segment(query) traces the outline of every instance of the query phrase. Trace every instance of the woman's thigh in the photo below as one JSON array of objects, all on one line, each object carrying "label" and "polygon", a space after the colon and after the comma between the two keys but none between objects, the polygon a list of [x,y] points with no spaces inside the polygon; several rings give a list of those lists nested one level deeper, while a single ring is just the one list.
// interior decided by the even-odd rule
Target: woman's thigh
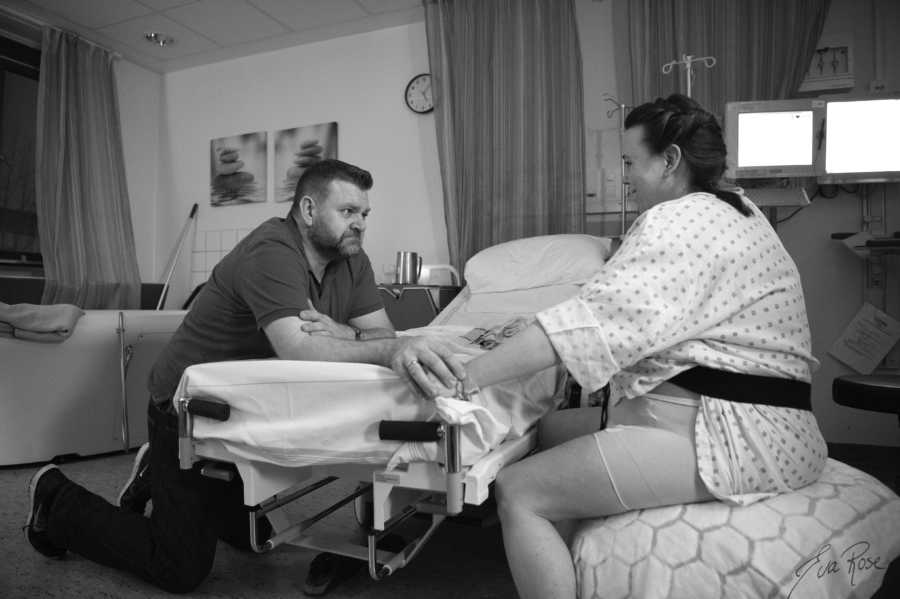
[{"label": "woman's thigh", "polygon": [[570,440],[505,468],[498,477],[498,498],[503,503],[524,507],[551,521],[597,517],[643,508],[701,501],[712,499],[699,477],[696,465],[696,455],[692,440],[667,430],[633,426],[620,426]]},{"label": "woman's thigh", "polygon": [[544,416],[539,423],[538,428],[540,446],[545,450],[581,436],[588,435],[601,430],[602,409],[598,407],[575,408],[553,411]]}]

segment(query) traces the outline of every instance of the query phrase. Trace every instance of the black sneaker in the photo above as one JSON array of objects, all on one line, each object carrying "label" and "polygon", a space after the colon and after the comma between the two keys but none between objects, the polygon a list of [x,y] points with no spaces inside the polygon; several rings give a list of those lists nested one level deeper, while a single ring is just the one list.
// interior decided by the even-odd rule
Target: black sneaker
[{"label": "black sneaker", "polygon": [[27,540],[35,549],[46,557],[55,558],[61,558],[67,550],[56,546],[50,541],[47,529],[48,510],[61,486],[67,479],[55,465],[48,464],[35,473],[29,482],[29,495],[30,501],[28,517],[23,529]]},{"label": "black sneaker", "polygon": [[149,467],[150,463],[149,448],[149,443],[145,443],[138,449],[130,476],[120,493],[118,499],[118,503],[120,507],[133,512],[141,514],[145,513],[146,507],[151,498],[151,487]]}]

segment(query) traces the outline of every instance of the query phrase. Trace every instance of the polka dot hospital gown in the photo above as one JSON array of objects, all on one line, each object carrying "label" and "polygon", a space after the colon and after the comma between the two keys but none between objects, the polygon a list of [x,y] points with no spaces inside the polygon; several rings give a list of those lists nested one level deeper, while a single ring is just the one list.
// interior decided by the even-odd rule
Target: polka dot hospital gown
[{"label": "polka dot hospital gown", "polygon": [[[811,370],[819,365],[813,355],[798,270],[763,214],[754,206],[750,218],[709,193],[695,193],[651,207],[637,219],[624,238],[621,247],[575,297],[536,315],[562,361],[582,387],[593,392],[609,382],[614,402],[645,394],[676,374],[697,365],[733,372],[809,381]],[[699,473],[709,491],[720,500],[743,505],[814,482],[823,470],[828,450],[811,411],[757,404],[739,403],[702,395],[694,429]]]}]

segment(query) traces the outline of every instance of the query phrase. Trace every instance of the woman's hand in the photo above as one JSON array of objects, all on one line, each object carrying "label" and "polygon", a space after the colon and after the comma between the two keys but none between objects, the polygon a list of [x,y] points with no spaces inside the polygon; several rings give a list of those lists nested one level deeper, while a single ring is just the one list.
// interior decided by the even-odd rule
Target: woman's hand
[{"label": "woman's hand", "polygon": [[455,389],[457,382],[466,378],[466,371],[461,361],[454,355],[450,344],[437,338],[418,336],[402,336],[395,339],[395,348],[388,365],[419,395],[429,399],[442,395],[446,396],[449,390]]}]

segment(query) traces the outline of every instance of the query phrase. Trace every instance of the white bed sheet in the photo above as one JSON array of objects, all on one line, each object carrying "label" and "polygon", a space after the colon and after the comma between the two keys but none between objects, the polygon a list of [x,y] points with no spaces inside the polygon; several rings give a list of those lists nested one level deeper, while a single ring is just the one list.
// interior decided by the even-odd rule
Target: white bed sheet
[{"label": "white bed sheet", "polygon": [[[222,422],[200,417],[194,419],[193,438],[220,441],[227,450],[243,459],[291,467],[347,463],[395,465],[412,461],[441,461],[441,444],[381,441],[378,436],[379,420],[428,420],[454,418],[462,425],[462,455],[464,467],[472,464],[506,439],[520,438],[542,415],[555,408],[562,399],[564,372],[560,366],[483,390],[472,403],[447,400],[436,402],[417,399],[391,369],[368,364],[269,360],[253,360],[197,364],[186,369],[175,397],[204,397],[224,401],[232,408],[229,420]],[[404,334],[438,335],[453,343],[460,359],[468,360],[484,351],[462,338],[470,326],[427,326]]]}]

